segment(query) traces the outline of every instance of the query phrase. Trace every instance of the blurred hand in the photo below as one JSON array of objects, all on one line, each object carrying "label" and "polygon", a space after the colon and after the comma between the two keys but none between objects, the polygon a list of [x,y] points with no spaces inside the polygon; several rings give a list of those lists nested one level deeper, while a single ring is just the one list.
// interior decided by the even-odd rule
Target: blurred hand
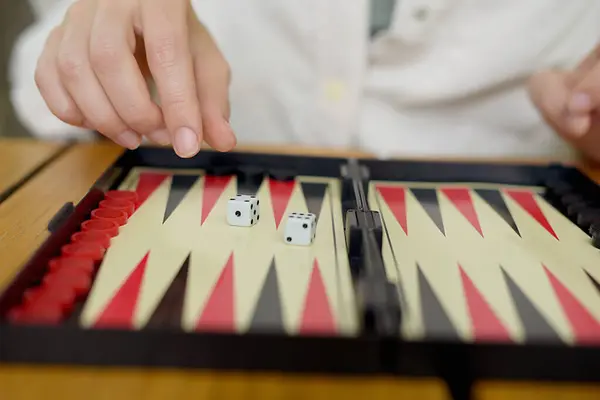
[{"label": "blurred hand", "polygon": [[[229,115],[228,91],[230,78],[228,65],[207,31],[197,19],[189,0],[78,0],[70,8],[62,24],[50,34],[36,69],[36,83],[50,110],[60,119],[69,124],[96,130],[122,146],[133,149],[140,145],[142,135],[161,145],[171,144],[180,157],[191,157],[199,151],[202,140],[217,150],[226,151],[235,147],[235,137],[228,123]],[[154,80],[160,101],[160,106],[152,101],[147,83],[150,78]]]},{"label": "blurred hand", "polygon": [[578,149],[585,155],[595,161],[600,161],[600,97],[600,46],[595,49],[572,71],[544,71],[537,74],[530,80],[529,91],[533,102],[539,110],[545,120],[559,135]]}]

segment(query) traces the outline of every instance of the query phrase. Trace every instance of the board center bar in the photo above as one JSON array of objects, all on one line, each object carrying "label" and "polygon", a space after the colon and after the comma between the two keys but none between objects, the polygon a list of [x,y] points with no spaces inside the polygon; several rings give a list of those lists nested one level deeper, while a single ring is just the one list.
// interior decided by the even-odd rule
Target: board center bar
[{"label": "board center bar", "polygon": [[356,281],[357,296],[362,308],[362,329],[367,334],[374,334],[383,337],[398,337],[400,333],[402,312],[398,294],[398,286],[388,281],[385,266],[382,255],[382,227],[379,212],[370,211],[365,190],[368,185],[369,179],[368,169],[360,165],[356,159],[349,159],[347,164],[342,166],[343,183],[346,187],[346,191],[353,191],[356,204],[356,209],[347,210],[345,216],[345,224],[347,243],[351,263]]}]

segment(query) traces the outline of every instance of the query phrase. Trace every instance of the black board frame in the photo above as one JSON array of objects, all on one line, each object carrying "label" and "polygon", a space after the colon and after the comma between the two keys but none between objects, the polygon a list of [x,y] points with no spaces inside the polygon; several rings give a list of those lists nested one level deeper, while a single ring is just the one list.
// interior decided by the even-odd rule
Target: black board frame
[{"label": "black board frame", "polygon": [[[467,398],[472,382],[481,379],[538,380],[580,382],[600,382],[600,347],[559,345],[548,343],[507,344],[436,341],[409,342],[396,337],[362,334],[357,337],[307,337],[264,334],[242,334],[190,333],[171,330],[85,330],[72,323],[55,326],[18,326],[7,323],[4,317],[9,308],[18,302],[23,291],[42,274],[45,263],[57,254],[59,249],[99,203],[105,191],[118,185],[133,167],[147,167],[177,169],[205,169],[209,167],[251,165],[267,169],[281,169],[294,170],[296,174],[341,177],[340,169],[350,161],[345,158],[314,157],[252,153],[223,153],[204,151],[193,159],[181,159],[168,149],[154,148],[140,148],[123,154],[90,189],[85,197],[59,220],[52,220],[52,234],[23,266],[13,280],[0,295],[0,363],[68,364],[106,366],[165,367],[259,371],[272,370],[297,373],[360,375],[377,374],[414,377],[441,377],[448,383],[455,398]],[[381,160],[360,158],[353,160],[369,172],[359,184],[365,185],[369,180],[393,180],[451,182],[482,182],[543,187],[550,176],[571,182],[582,193],[600,197],[600,188],[575,167],[553,164],[497,164],[466,162]]]}]

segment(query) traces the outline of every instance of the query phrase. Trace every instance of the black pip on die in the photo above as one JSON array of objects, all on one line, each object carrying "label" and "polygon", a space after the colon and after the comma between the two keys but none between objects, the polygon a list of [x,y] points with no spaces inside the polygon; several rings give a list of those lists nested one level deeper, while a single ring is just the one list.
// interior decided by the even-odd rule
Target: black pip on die
[{"label": "black pip on die", "polygon": [[311,213],[292,213],[287,216],[286,225],[284,231],[284,240],[287,244],[306,246],[313,243],[316,233],[316,216]]},{"label": "black pip on die", "polygon": [[228,201],[227,212],[227,223],[234,226],[242,226],[247,227],[255,225],[260,220],[260,209],[259,205],[260,203],[256,196],[250,195],[237,195]]}]

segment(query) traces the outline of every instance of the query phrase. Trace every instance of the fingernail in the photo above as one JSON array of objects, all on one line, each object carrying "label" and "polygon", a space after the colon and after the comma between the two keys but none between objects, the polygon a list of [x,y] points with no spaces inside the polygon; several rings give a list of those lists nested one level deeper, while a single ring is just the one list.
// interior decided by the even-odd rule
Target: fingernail
[{"label": "fingernail", "polygon": [[584,112],[588,111],[591,107],[591,100],[589,95],[582,93],[578,93],[573,95],[569,104],[569,110],[576,113],[579,112]]},{"label": "fingernail", "polygon": [[199,150],[199,143],[197,135],[189,128],[182,127],[177,130],[175,136],[174,148],[177,154],[182,157],[190,157],[195,155]]},{"label": "fingernail", "polygon": [[170,139],[169,132],[165,129],[162,129],[155,131],[148,134],[148,138],[154,142],[164,146],[170,144]]},{"label": "fingernail", "polygon": [[134,132],[130,131],[125,131],[118,136],[115,141],[120,145],[129,149],[133,150],[140,146],[141,140],[140,136]]},{"label": "fingernail", "polygon": [[578,137],[585,135],[589,129],[590,123],[590,118],[587,116],[576,116],[578,117],[573,117],[569,119],[568,123],[569,125],[569,129],[573,136]]}]

